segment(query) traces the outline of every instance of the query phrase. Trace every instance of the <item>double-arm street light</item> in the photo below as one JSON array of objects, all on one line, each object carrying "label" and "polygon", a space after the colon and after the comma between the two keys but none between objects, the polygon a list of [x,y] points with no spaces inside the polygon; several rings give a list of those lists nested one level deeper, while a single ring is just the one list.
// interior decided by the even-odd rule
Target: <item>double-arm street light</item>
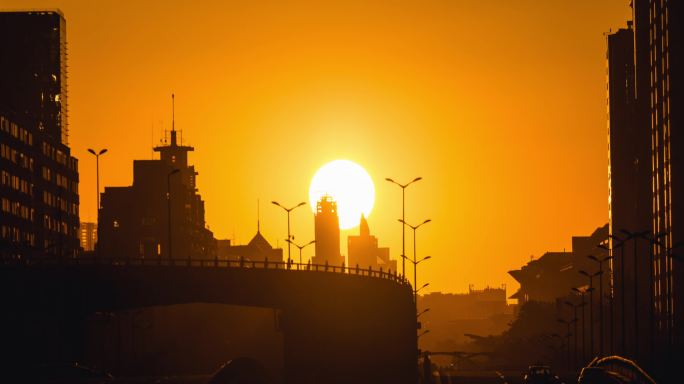
[{"label": "double-arm street light", "polygon": [[653,236],[642,232],[636,235],[649,242],[650,246],[649,247],[649,325],[650,353],[655,354],[655,302],[654,298],[655,294],[654,277],[654,262],[655,264],[653,248],[655,246],[662,246],[661,238],[668,234],[665,232],[661,232]]},{"label": "double-arm street light", "polygon": [[429,309],[431,308],[427,308],[423,310],[416,315],[416,317],[420,317],[423,314],[431,310]]},{"label": "double-arm street light", "polygon": [[600,259],[593,255],[586,256],[591,260],[592,260],[598,263],[599,269],[599,306],[599,318],[600,322],[599,327],[599,337],[600,341],[599,346],[599,351],[600,355],[603,355],[604,334],[603,330],[604,328],[603,305],[603,298],[604,294],[603,285],[603,263],[611,260],[612,256],[607,256]]},{"label": "double-arm street light", "polygon": [[88,152],[95,156],[96,158],[96,199],[98,218],[99,218],[100,201],[100,197],[99,192],[100,192],[99,183],[99,158],[100,156],[105,154],[109,150],[105,149],[102,149],[98,151],[96,151],[92,149],[88,149]]},{"label": "double-arm street light", "polygon": [[[423,222],[419,224],[414,226],[409,224],[403,219],[399,219],[400,222],[406,226],[410,227],[413,231],[413,244],[414,248],[413,253],[414,275],[414,288],[418,287],[417,286],[417,265],[420,261],[427,260],[429,257],[424,258],[419,261],[417,260],[416,243],[416,232],[418,228],[427,223],[431,222],[431,219],[427,219],[423,221]],[[417,289],[414,295],[414,300],[417,306]],[[402,253],[402,260],[406,260],[406,255]]]},{"label": "double-arm street light", "polygon": [[299,249],[299,263],[301,266],[302,262],[302,250],[308,246],[315,243],[317,241],[313,240],[303,245],[300,245],[289,239],[286,239],[286,243],[287,242],[294,245],[295,246]]},{"label": "double-arm street light", "polygon": [[[410,182],[405,184],[399,183],[390,178],[386,178],[385,180],[392,183],[397,185],[402,189],[402,255],[405,255],[405,226],[403,222],[405,219],[405,189],[410,185],[418,181],[422,180],[422,177],[417,177]],[[405,276],[405,264],[403,256],[402,259],[402,276]]]},{"label": "double-arm street light", "polygon": [[174,169],[167,174],[167,197],[168,233],[167,232],[168,238],[168,255],[169,263],[172,264],[172,226],[171,217],[172,213],[171,206],[171,176],[180,172],[180,169]]},{"label": "double-arm street light", "polygon": [[583,308],[586,303],[582,302],[579,304],[574,304],[569,301],[565,301],[565,304],[573,308],[573,318],[575,319],[574,324],[574,358],[573,356],[574,367],[577,367],[577,363],[578,361],[577,357],[578,349],[578,332],[577,328],[578,324],[577,317],[577,308]]},{"label": "double-arm street light", "polygon": [[573,286],[572,291],[573,291],[580,296],[581,300],[581,307],[582,311],[581,315],[582,329],[582,358],[583,362],[586,362],[586,343],[585,328],[586,330],[585,323],[585,308],[586,306],[585,295],[587,291],[574,287]]},{"label": "double-arm street light", "polygon": [[570,326],[575,322],[577,322],[577,318],[574,318],[570,320],[565,320],[561,318],[556,319],[558,322],[566,325],[567,327],[566,339],[567,361],[567,368],[569,372],[571,368],[571,367],[570,346],[569,348],[570,342],[570,337],[572,334],[570,331]]},{"label": "double-arm street light", "polygon": [[589,286],[588,290],[590,294],[590,302],[589,306],[590,316],[590,352],[592,359],[594,354],[594,329],[593,306],[593,294],[594,290],[593,283],[593,278],[602,274],[602,271],[598,271],[594,273],[589,273],[580,269],[579,273],[585,276],[589,279]]},{"label": "double-arm street light", "polygon": [[621,353],[626,355],[626,328],[625,305],[625,257],[624,252],[626,239],[621,239],[620,237],[610,234],[609,237],[612,241],[612,257],[616,256],[614,251],[616,247],[620,249],[620,290],[621,322]]},{"label": "double-arm street light", "polygon": [[639,304],[638,306],[639,299],[638,295],[639,289],[638,277],[639,273],[638,263],[637,248],[639,238],[647,235],[651,231],[632,232],[625,229],[621,229],[621,232],[626,235],[625,241],[633,240],[633,267],[634,269],[633,274],[634,280],[633,284],[634,306],[634,356],[638,361],[640,357],[639,344]]},{"label": "double-arm street light", "polygon": [[[290,229],[290,212],[295,209],[306,204],[305,202],[301,202],[298,204],[290,208],[287,208],[276,201],[272,201],[272,205],[273,204],[281,208],[286,211],[287,215],[287,223],[288,239],[292,240],[294,238],[291,236]],[[291,242],[289,240],[288,243],[288,266],[291,262],[291,245],[290,247]]]}]

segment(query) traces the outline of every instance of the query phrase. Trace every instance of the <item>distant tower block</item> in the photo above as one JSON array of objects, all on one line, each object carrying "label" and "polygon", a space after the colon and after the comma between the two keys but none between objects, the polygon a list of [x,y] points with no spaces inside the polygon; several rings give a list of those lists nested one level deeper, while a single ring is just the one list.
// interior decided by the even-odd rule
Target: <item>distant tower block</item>
[{"label": "distant tower block", "polygon": [[312,259],[313,264],[327,264],[333,266],[341,266],[344,262],[344,257],[340,255],[340,237],[339,220],[337,212],[337,203],[329,196],[325,194],[318,202],[315,217],[315,255]]}]

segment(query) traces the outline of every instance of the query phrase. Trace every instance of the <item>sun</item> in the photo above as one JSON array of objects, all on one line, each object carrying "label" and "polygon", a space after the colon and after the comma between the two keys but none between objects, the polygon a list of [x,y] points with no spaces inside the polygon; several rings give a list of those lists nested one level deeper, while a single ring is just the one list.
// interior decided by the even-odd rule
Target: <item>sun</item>
[{"label": "sun", "polygon": [[315,213],[317,203],[323,195],[330,195],[337,203],[340,229],[349,229],[358,226],[362,214],[368,217],[372,210],[375,198],[375,190],[373,182],[370,176],[363,167],[349,160],[336,160],[326,164],[320,168],[312,178],[309,191],[310,206]]}]

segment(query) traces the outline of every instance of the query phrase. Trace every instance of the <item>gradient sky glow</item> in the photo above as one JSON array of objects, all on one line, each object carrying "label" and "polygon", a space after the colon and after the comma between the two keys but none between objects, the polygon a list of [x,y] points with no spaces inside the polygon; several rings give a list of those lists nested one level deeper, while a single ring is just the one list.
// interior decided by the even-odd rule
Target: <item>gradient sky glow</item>
[{"label": "gradient sky glow", "polygon": [[[261,199],[261,230],[269,241],[283,245],[287,234],[285,213],[268,203],[274,199],[288,206],[307,200],[310,180],[317,169],[333,159],[349,159],[366,168],[375,183],[376,201],[369,222],[371,231],[397,260],[401,251],[401,189],[383,180],[389,176],[402,183],[421,175],[424,179],[407,189],[407,222],[417,223],[429,218],[434,221],[418,230],[418,256],[432,255],[432,260],[421,265],[419,278],[434,291],[464,292],[468,286],[508,284],[510,294],[518,287],[506,273],[548,250],[570,249],[571,235],[587,235],[607,221],[607,132],[605,32],[623,27],[630,14],[627,0],[531,1],[380,1],[366,0],[314,1],[82,1],[2,0],[1,9],[60,8],[67,18],[70,143],[73,155],[80,159],[81,219],[95,220],[95,161],[86,148],[109,148],[101,162],[102,186],[131,185],[133,159],[150,159],[152,146],[171,125],[171,92],[176,94],[176,127],[183,130],[183,140],[197,149],[189,158],[199,171],[198,186],[206,204],[208,224],[218,238],[232,238],[238,243],[247,243],[257,229],[257,199]],[[313,240],[313,217],[308,208],[292,212],[292,231],[298,243]],[[347,230],[341,238],[345,255]],[[408,231],[407,249],[413,249]]]}]

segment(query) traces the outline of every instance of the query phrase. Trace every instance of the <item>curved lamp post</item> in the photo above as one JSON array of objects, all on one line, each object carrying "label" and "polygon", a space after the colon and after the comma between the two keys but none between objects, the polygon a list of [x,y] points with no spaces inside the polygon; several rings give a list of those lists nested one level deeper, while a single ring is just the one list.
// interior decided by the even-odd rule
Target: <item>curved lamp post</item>
[{"label": "curved lamp post", "polygon": [[308,246],[315,243],[317,241],[313,240],[303,245],[300,245],[289,239],[285,239],[287,240],[285,241],[292,244],[299,249],[299,263],[301,266],[302,262],[302,250]]},{"label": "curved lamp post", "polygon": [[[405,189],[410,185],[418,181],[422,180],[422,177],[417,177],[408,183],[404,184],[399,183],[390,178],[386,178],[385,180],[392,183],[398,185],[402,190],[402,223],[405,219]],[[405,227],[406,226],[402,225],[402,255],[405,255]],[[402,256],[402,276],[405,276],[405,264]]]},{"label": "curved lamp post", "polygon": [[[416,260],[417,255],[416,250],[416,233],[417,229],[427,223],[431,222],[431,219],[426,219],[421,223],[415,226],[408,224],[404,219],[399,219],[399,223],[400,222],[405,225],[410,227],[413,231],[413,240],[414,250],[413,254],[414,274],[414,290],[417,285],[417,265],[420,261]],[[414,293],[414,300],[417,307],[417,289]],[[402,260],[406,259],[406,255],[402,255]],[[421,261],[430,258],[427,257],[421,260]]]},{"label": "curved lamp post", "polygon": [[[301,202],[298,204],[290,208],[287,208],[276,201],[272,201],[272,205],[273,204],[281,208],[286,211],[287,215],[287,221],[288,239],[293,239],[290,232],[290,212],[295,209],[306,204],[305,202]],[[291,262],[291,249],[290,245],[291,243],[289,240],[288,242],[288,264],[292,263]]]}]

